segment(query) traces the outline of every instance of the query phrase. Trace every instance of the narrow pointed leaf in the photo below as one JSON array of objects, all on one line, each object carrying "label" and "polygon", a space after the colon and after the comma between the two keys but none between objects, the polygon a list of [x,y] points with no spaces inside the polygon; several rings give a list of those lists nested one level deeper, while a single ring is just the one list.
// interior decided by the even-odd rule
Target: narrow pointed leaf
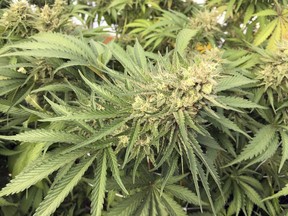
[{"label": "narrow pointed leaf", "polygon": [[55,143],[57,142],[74,143],[76,144],[84,140],[84,137],[74,134],[69,133],[64,131],[48,130],[42,129],[37,129],[10,136],[3,136],[5,135],[0,136],[0,139],[13,140],[24,142],[50,142]]},{"label": "narrow pointed leaf", "polygon": [[67,154],[62,154],[62,152],[56,154],[54,153],[48,153],[42,158],[40,158],[27,167],[19,174],[6,185],[0,192],[0,196],[3,196],[20,192],[26,189],[40,181],[45,178],[50,174],[65,165],[73,161],[87,153],[87,150],[79,150],[77,151],[71,152]]},{"label": "narrow pointed leaf", "polygon": [[108,162],[112,172],[113,176],[115,180],[123,191],[127,194],[128,194],[128,192],[125,187],[122,181],[120,176],[119,165],[117,159],[117,158],[114,152],[111,148],[107,148],[106,150],[108,158]]},{"label": "narrow pointed leaf", "polygon": [[77,184],[79,182],[86,171],[95,159],[95,155],[82,160],[81,162],[71,168],[67,174],[53,187],[50,189],[47,195],[36,210],[35,216],[50,216],[58,207],[69,193]]},{"label": "narrow pointed leaf", "polygon": [[190,40],[196,35],[198,31],[197,30],[187,29],[182,29],[178,34],[176,40],[176,51],[181,55],[183,55],[185,50],[186,49],[188,45]]},{"label": "narrow pointed leaf", "polygon": [[241,162],[241,161],[253,158],[264,152],[268,147],[270,143],[273,139],[275,135],[276,131],[276,128],[271,125],[267,125],[263,127],[256,133],[256,135],[255,136],[244,149],[238,157],[233,161],[226,166],[228,166]]},{"label": "narrow pointed leaf", "polygon": [[107,160],[106,151],[102,151],[101,154],[100,158],[98,160],[97,166],[96,168],[94,182],[92,191],[91,196],[91,207],[92,205],[91,211],[91,215],[94,216],[101,216],[104,202],[106,185],[107,177],[106,178],[107,170]]},{"label": "narrow pointed leaf", "polygon": [[279,167],[279,171],[277,172],[280,172],[285,162],[288,158],[288,136],[287,132],[281,131],[280,132],[280,133],[282,141],[282,156],[281,161]]}]

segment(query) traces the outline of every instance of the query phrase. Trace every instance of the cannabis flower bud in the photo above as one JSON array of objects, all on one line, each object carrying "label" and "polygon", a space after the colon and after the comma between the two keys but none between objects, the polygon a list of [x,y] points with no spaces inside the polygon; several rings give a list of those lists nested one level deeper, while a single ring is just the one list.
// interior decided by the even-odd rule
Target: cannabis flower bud
[{"label": "cannabis flower bud", "polygon": [[55,0],[55,2],[53,6],[53,7],[56,11],[58,8],[61,12],[66,4],[66,1],[62,0]]},{"label": "cannabis flower bud", "polygon": [[215,50],[204,54],[200,54],[193,57],[193,61],[187,66],[181,66],[169,68],[169,69],[164,66],[159,66],[160,70],[154,73],[151,73],[151,83],[147,83],[146,90],[136,95],[132,104],[132,107],[134,111],[133,115],[139,115],[145,117],[150,118],[161,113],[161,118],[169,116],[173,116],[173,112],[177,112],[180,108],[186,110],[194,117],[205,104],[204,99],[213,93],[213,88],[216,84],[215,78],[219,75],[220,62],[215,59]]},{"label": "cannabis flower bud", "polygon": [[216,26],[220,25],[218,23],[219,12],[217,10],[207,11],[209,10],[205,10],[203,11],[198,11],[193,18],[190,19],[190,27],[193,29],[201,29],[205,32],[208,33],[212,31],[219,31],[219,28]]},{"label": "cannabis flower bud", "polygon": [[42,8],[38,18],[36,22],[35,27],[38,31],[42,32],[53,31],[58,30],[64,28],[68,31],[72,30],[73,26],[72,22],[69,20],[69,16],[65,15],[65,5],[66,5],[65,1],[61,0],[56,0],[52,8],[47,5],[46,5]]},{"label": "cannabis flower bud", "polygon": [[279,89],[279,88],[284,90],[287,91],[288,89],[288,64],[286,63],[282,64],[272,64],[265,66],[265,68],[259,71],[257,77],[258,79],[262,80],[262,82],[265,86],[266,89],[270,87],[271,88],[275,90]]},{"label": "cannabis flower bud", "polygon": [[269,88],[273,90],[277,95],[278,101],[283,101],[283,99],[287,98],[288,94],[288,63],[279,61],[278,61],[270,63],[266,64],[265,63],[265,67],[257,72],[256,78],[261,81],[261,84],[264,85],[266,90]]},{"label": "cannabis flower bud", "polygon": [[7,10],[6,8],[5,11],[2,16],[0,21],[1,25],[5,26],[6,30],[15,32],[16,33],[22,36],[25,36],[29,34],[31,30],[32,21],[33,19],[33,15],[31,7],[27,1],[25,0],[20,0],[10,4],[10,6]]}]

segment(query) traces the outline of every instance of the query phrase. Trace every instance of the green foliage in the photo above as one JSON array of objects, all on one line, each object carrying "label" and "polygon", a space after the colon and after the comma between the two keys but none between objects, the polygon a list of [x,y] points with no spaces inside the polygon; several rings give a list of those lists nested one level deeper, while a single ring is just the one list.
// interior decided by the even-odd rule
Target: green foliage
[{"label": "green foliage", "polygon": [[[142,215],[219,215],[223,216],[242,215],[286,215],[288,208],[283,201],[287,195],[288,122],[287,19],[287,1],[258,1],[212,0],[200,5],[179,1],[101,1],[80,1],[90,7],[58,0],[47,6],[33,8],[25,1],[17,1],[4,9],[1,17],[0,82],[0,158],[4,163],[0,170],[7,177],[0,191],[0,215],[96,215]],[[103,36],[103,27],[94,30],[90,28],[96,16],[99,25],[102,17],[116,34],[100,40],[98,35]],[[72,17],[80,19],[83,24],[78,29],[71,21]]]},{"label": "green foliage", "polygon": [[55,210],[61,203],[68,194],[75,186],[81,179],[81,178],[85,172],[89,167],[91,165],[95,158],[95,156],[91,158],[84,159],[80,162],[74,166],[70,168],[67,172],[67,174],[58,179],[57,183],[52,187],[51,187],[43,201],[37,209],[35,215],[40,215],[42,216],[47,215],[51,215]]}]

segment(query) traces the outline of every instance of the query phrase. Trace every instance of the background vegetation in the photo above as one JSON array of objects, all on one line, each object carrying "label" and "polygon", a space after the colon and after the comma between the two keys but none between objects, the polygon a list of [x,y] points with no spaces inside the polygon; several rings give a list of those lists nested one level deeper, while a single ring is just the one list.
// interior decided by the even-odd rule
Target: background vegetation
[{"label": "background vegetation", "polygon": [[11,2],[2,0],[0,26],[0,162],[0,215],[8,216],[89,215],[158,216],[205,215],[229,216],[236,215],[287,215],[288,171],[287,161],[288,157],[288,15],[287,0],[271,0],[211,0],[199,5],[191,1],[154,0],[28,1],[22,0]]}]

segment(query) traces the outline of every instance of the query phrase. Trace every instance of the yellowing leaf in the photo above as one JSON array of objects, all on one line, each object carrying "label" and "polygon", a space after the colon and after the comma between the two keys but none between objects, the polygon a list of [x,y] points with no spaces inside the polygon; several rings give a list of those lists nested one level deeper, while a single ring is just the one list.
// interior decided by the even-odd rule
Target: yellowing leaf
[{"label": "yellowing leaf", "polygon": [[252,4],[250,4],[247,9],[244,16],[244,20],[243,23],[245,24],[249,21],[253,14],[255,10],[254,5]]},{"label": "yellowing leaf", "polygon": [[278,16],[277,11],[270,9],[265,9],[267,10],[263,10],[253,15],[258,17],[261,16],[277,16],[277,14]]},{"label": "yellowing leaf", "polygon": [[276,27],[270,39],[269,40],[267,47],[268,50],[275,50],[277,47],[277,43],[281,40],[281,36],[282,26],[280,22],[278,22]]},{"label": "yellowing leaf", "polygon": [[287,40],[288,38],[288,22],[285,22],[285,20],[280,20],[281,24],[281,28],[282,30],[281,35],[281,39],[283,39]]},{"label": "yellowing leaf", "polygon": [[255,38],[253,43],[256,47],[257,46],[263,43],[272,33],[277,25],[278,21],[278,19],[276,19],[271,22],[264,28],[259,32],[258,33]]}]

